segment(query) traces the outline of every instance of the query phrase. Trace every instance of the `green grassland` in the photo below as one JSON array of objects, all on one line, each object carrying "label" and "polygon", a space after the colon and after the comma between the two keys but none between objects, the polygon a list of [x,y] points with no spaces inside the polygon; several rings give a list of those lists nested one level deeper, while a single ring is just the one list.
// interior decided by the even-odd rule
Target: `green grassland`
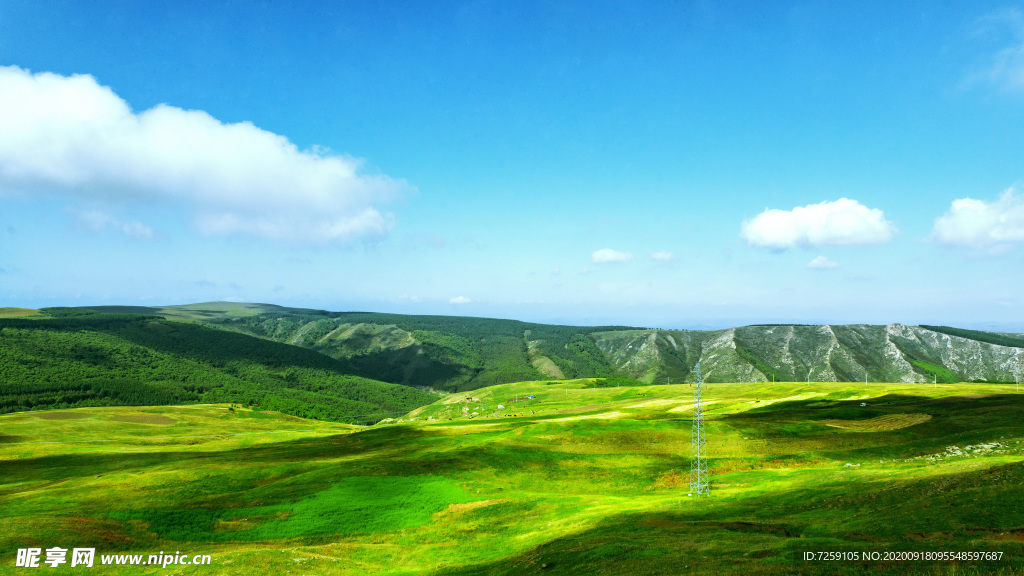
[{"label": "green grassland", "polygon": [[183,305],[157,306],[89,306],[88,309],[104,313],[160,315],[170,319],[186,321],[204,321],[208,322],[232,318],[240,318],[267,313],[300,313],[308,310],[291,308],[270,304],[231,302],[209,302]]},{"label": "green grassland", "polygon": [[7,307],[0,307],[0,318],[12,318],[36,316],[40,314],[38,310],[34,309]]},{"label": "green grassland", "polygon": [[[711,496],[687,496],[692,398],[691,386],[626,386],[627,381],[581,379],[507,384],[452,395],[373,428],[321,422],[227,405],[86,408],[0,415],[0,573],[25,573],[13,567],[16,548],[96,546],[98,552],[211,554],[213,566],[96,567],[95,574],[392,574],[396,575],[543,574],[907,574],[1017,574],[1024,571],[1024,431],[1020,417],[1024,401],[1013,385],[832,383],[710,384],[705,392]],[[812,551],[1003,551],[1000,562],[804,562],[801,554]]]}]

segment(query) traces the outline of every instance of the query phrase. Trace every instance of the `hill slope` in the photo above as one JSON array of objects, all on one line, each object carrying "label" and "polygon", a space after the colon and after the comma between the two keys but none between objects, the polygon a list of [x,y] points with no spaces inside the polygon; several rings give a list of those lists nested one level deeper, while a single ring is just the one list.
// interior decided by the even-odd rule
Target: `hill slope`
[{"label": "hill slope", "polygon": [[345,362],[354,373],[384,381],[451,391],[469,390],[500,383],[548,378],[607,376],[615,372],[590,335],[600,332],[627,329],[622,327],[579,327],[536,324],[510,320],[439,316],[415,316],[377,313],[304,311],[298,312],[275,312],[231,318],[220,318],[211,322],[223,328],[280,342],[312,349]]},{"label": "hill slope", "polygon": [[1012,382],[1024,374],[1024,337],[935,326],[875,325],[755,325],[716,331],[646,330],[624,327],[580,327],[543,325],[510,320],[288,309],[233,317],[225,315],[209,320],[213,325],[263,338],[313,349],[348,363],[353,373],[384,381],[454,391],[464,391],[495,384],[525,380],[598,377],[620,375],[648,382],[692,381],[694,365],[700,360],[706,380],[718,382],[798,381],[802,380],[833,381],[957,382],[974,380]]},{"label": "hill slope", "polygon": [[[691,370],[699,358],[705,379],[714,382],[742,381],[747,382],[776,381],[864,381],[911,382],[951,382],[981,380],[1011,382],[1024,373],[1024,348],[991,343],[997,334],[961,331],[965,335],[955,335],[921,327],[892,324],[888,325],[754,326],[715,331],[622,331],[592,334],[595,342],[615,369],[629,376],[647,381],[692,379]],[[1024,341],[1007,336],[1000,342],[1024,345]]]},{"label": "hill slope", "polygon": [[860,381],[937,382],[982,381],[1013,382],[1024,374],[1024,336],[935,326],[875,325],[755,325],[714,331],[648,330],[616,326],[596,327],[557,326],[496,319],[329,311],[280,307],[268,304],[208,303],[190,305],[142,308],[132,307],[93,307],[104,311],[157,313],[171,318],[196,320],[229,331],[317,351],[338,361],[345,372],[380,381],[448,391],[465,391],[496,384],[527,380],[624,376],[648,382],[692,382],[694,366],[700,361],[706,379],[713,382],[746,381]]},{"label": "hill slope", "polygon": [[306,417],[335,420],[372,421],[433,401],[434,396],[419,390],[351,375],[346,364],[313,351],[191,323],[174,322],[150,315],[102,314],[43,309],[51,318],[0,318],[0,413],[31,409],[115,405],[159,405],[196,402],[234,402]]}]

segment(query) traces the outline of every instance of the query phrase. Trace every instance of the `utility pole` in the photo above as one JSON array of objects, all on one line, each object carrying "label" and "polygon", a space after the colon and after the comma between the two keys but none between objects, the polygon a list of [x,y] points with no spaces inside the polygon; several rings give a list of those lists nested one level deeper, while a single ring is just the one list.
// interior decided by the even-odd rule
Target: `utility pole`
[{"label": "utility pole", "polygon": [[696,381],[694,385],[694,407],[692,423],[691,444],[690,495],[700,496],[709,493],[709,483],[707,474],[706,453],[706,444],[704,434],[702,393],[703,384],[700,369],[699,360],[696,366]]}]

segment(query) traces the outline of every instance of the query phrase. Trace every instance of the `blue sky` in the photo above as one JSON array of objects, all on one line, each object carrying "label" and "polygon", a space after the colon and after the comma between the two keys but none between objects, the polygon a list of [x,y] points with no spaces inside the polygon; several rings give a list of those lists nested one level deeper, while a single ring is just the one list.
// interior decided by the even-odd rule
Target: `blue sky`
[{"label": "blue sky", "polygon": [[151,305],[233,300],[330,309],[471,315],[578,324],[611,323],[666,327],[721,327],[755,322],[934,323],[1024,331],[1024,3],[838,2],[715,3],[487,2],[162,3],[0,2],[0,305],[28,307],[109,304]]}]

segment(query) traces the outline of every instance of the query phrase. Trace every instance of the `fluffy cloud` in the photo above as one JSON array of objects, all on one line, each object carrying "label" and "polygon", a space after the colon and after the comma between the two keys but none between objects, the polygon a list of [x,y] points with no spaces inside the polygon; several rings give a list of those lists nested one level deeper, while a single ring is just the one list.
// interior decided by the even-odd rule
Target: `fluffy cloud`
[{"label": "fluffy cloud", "polygon": [[672,261],[676,258],[673,253],[669,251],[659,251],[650,254],[650,258],[657,261]]},{"label": "fluffy cloud", "polygon": [[90,202],[153,204],[186,208],[201,232],[215,234],[249,234],[290,241],[318,243],[386,234],[391,224],[389,215],[380,212],[374,205],[392,199],[410,188],[404,183],[385,176],[360,174],[360,160],[316,150],[302,151],[282,136],[260,129],[248,122],[225,124],[203,112],[162,105],[137,113],[108,87],[102,86],[90,75],[33,74],[17,67],[0,67],[0,191],[34,194],[56,192]]},{"label": "fluffy cloud", "polygon": [[830,260],[824,256],[818,256],[807,264],[807,268],[814,269],[834,269],[839,267],[839,264],[835,262]]},{"label": "fluffy cloud", "polygon": [[1013,188],[1006,190],[994,203],[968,198],[954,200],[946,213],[935,220],[930,239],[944,245],[977,249],[988,249],[998,251],[1008,248],[1013,243],[1024,242],[1024,201]]},{"label": "fluffy cloud", "polygon": [[892,223],[886,220],[882,210],[868,208],[855,200],[842,198],[835,200],[794,208],[790,210],[767,209],[753,219],[744,221],[741,226],[741,236],[749,245],[779,250],[796,247],[806,247],[824,245],[850,245],[873,244],[888,242],[896,230]]},{"label": "fluffy cloud", "polygon": [[449,302],[452,304],[464,304],[472,302],[470,299],[463,296],[458,296],[450,299]]},{"label": "fluffy cloud", "polygon": [[591,259],[593,263],[601,264],[619,262],[625,262],[633,259],[633,254],[626,252],[606,248],[597,250],[592,253]]}]

